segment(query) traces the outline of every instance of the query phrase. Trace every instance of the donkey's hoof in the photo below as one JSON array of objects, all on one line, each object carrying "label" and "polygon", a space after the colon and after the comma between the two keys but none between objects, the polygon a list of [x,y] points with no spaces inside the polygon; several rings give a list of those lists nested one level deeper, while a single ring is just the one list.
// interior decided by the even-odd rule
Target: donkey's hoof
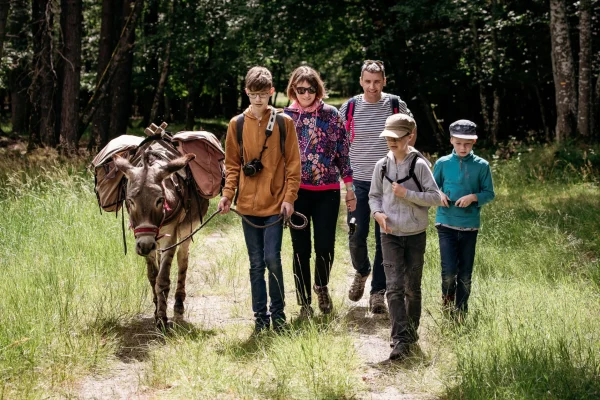
[{"label": "donkey's hoof", "polygon": [[177,299],[174,305],[174,313],[179,316],[183,316],[184,312],[184,306],[183,301]]},{"label": "donkey's hoof", "polygon": [[164,331],[168,330],[172,328],[172,323],[168,321],[168,319],[167,317],[163,317],[161,318],[157,318],[155,322],[156,324],[157,329]]}]

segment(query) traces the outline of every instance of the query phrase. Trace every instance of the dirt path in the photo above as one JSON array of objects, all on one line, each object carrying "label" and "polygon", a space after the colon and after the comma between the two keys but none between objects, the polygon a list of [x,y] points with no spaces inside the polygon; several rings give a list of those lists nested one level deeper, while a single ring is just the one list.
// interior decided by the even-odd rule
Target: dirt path
[{"label": "dirt path", "polygon": [[[368,390],[359,395],[358,399],[391,400],[427,400],[437,398],[428,394],[411,393],[403,381],[414,380],[411,376],[411,361],[396,366],[384,361],[389,356],[389,320],[387,316],[374,315],[368,312],[368,292],[358,303],[347,302],[350,308],[345,318],[352,332],[357,353],[363,363],[362,379]],[[150,313],[132,322],[118,333],[122,341],[119,351],[114,360],[107,369],[86,377],[80,381],[69,395],[75,398],[90,400],[137,399],[142,400],[160,398],[165,393],[143,386],[143,376],[148,358],[148,351],[151,346],[160,343],[161,337],[153,332],[153,320]],[[238,317],[235,312],[235,299],[230,296],[201,294],[211,292],[204,288],[200,274],[202,262],[195,260],[195,266],[189,269],[185,321],[194,325],[200,325],[207,329],[218,329],[230,324],[251,324],[252,320],[247,312]],[[346,288],[338,284],[338,289],[344,290],[344,296],[350,285],[353,275],[352,271],[348,271],[346,278]],[[224,239],[222,235],[214,234],[205,239],[215,244]],[[424,359],[417,357],[416,363],[422,363]],[[370,288],[370,280],[365,287]]]}]

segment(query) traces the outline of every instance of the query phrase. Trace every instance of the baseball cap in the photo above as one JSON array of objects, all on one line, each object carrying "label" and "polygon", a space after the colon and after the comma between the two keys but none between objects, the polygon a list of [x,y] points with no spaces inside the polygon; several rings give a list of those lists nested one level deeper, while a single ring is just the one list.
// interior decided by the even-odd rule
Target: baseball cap
[{"label": "baseball cap", "polygon": [[399,139],[413,132],[413,131],[416,126],[415,120],[411,117],[405,114],[393,114],[387,118],[383,132],[378,136],[383,137],[390,137]]},{"label": "baseball cap", "polygon": [[463,139],[476,139],[478,138],[476,130],[477,126],[474,122],[465,119],[461,119],[452,123],[449,128],[450,134],[451,136]]}]

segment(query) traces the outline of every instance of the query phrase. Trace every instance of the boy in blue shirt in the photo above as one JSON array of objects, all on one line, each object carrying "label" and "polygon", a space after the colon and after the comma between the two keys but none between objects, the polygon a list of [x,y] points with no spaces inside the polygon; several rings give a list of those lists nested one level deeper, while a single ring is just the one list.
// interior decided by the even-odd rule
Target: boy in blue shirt
[{"label": "boy in blue shirt", "polygon": [[474,154],[472,149],[477,139],[476,124],[467,120],[458,120],[450,125],[451,144],[454,148],[452,154],[439,158],[434,167],[434,178],[441,191],[442,205],[437,208],[435,225],[438,231],[441,260],[442,298],[444,310],[463,315],[468,311],[468,301],[471,290],[471,283],[477,237],[480,226],[480,211],[482,206],[492,201],[495,196],[489,163]]}]

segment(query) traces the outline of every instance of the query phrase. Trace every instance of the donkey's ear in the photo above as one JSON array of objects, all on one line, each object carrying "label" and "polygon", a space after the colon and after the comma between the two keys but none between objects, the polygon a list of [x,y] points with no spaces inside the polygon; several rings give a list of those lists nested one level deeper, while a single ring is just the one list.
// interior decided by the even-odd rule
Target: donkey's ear
[{"label": "donkey's ear", "polygon": [[129,176],[128,176],[130,172],[134,166],[125,158],[124,158],[118,154],[113,155],[113,160],[117,169],[122,172],[129,178]]},{"label": "donkey's ear", "polygon": [[189,162],[195,158],[195,154],[191,153],[187,154],[171,161],[160,169],[160,171],[158,175],[158,179],[162,181],[162,180],[166,178],[173,173],[178,171],[186,166]]}]

